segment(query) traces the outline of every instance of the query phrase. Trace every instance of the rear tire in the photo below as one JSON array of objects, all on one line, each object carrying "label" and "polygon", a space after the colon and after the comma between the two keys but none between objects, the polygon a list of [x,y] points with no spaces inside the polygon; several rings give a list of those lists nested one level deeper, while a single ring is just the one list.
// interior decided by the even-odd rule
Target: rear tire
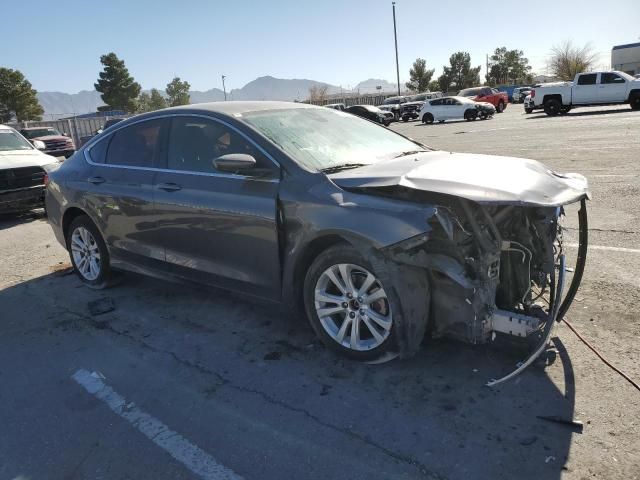
[{"label": "rear tire", "polygon": [[544,111],[547,115],[551,116],[555,116],[559,114],[561,112],[562,104],[561,102],[556,99],[550,99],[544,102]]},{"label": "rear tire", "polygon": [[505,107],[505,105],[503,101],[501,100],[496,107],[496,111],[497,113],[501,113],[504,111]]},{"label": "rear tire", "polygon": [[91,219],[85,215],[80,215],[73,220],[66,233],[66,244],[74,270],[82,282],[89,287],[95,289],[102,289],[109,286],[112,278],[109,253],[101,234]]},{"label": "rear tire", "polygon": [[434,120],[434,118],[432,114],[430,113],[425,113],[422,118],[422,122],[425,124],[433,124]]}]

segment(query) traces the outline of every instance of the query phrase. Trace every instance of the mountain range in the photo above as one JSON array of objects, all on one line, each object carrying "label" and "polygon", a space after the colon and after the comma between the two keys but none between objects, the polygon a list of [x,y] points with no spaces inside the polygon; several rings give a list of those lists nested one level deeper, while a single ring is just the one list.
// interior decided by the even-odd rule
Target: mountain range
[{"label": "mountain range", "polygon": [[[248,83],[241,88],[227,92],[227,99],[232,100],[263,100],[302,101],[308,98],[309,89],[313,86],[327,86],[327,94],[352,93],[359,93],[394,92],[397,84],[378,79],[368,79],[358,83],[355,87],[348,89],[318,81],[305,79],[282,79],[269,76],[262,76]],[[38,99],[45,112],[43,119],[48,120],[84,113],[95,112],[98,107],[104,105],[98,92],[85,90],[74,94],[58,92],[37,92]],[[214,88],[204,91],[190,91],[191,103],[199,103],[219,101],[224,101],[224,91],[218,88]]]}]

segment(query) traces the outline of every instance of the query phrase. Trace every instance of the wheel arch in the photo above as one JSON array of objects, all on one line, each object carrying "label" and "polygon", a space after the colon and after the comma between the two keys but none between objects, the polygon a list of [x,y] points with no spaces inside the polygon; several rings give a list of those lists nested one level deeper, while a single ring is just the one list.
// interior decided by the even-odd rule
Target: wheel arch
[{"label": "wheel arch", "polygon": [[74,206],[66,209],[63,215],[62,220],[62,230],[65,240],[67,237],[68,229],[72,222],[78,217],[84,215],[89,216],[86,211],[78,207]]},{"label": "wheel arch", "polygon": [[558,94],[548,94],[543,96],[543,104],[550,100],[557,100],[562,104],[563,102],[562,95]]},{"label": "wheel arch", "polygon": [[638,89],[634,89],[630,90],[629,95],[627,100],[630,101],[634,98],[640,96],[640,89],[636,88]]},{"label": "wheel arch", "polygon": [[303,287],[305,275],[315,258],[322,252],[333,246],[341,244],[352,246],[354,245],[353,241],[350,241],[347,236],[336,233],[327,233],[312,239],[301,247],[300,252],[296,257],[294,263],[291,268],[290,280],[284,284],[285,292],[284,298],[288,298],[289,301],[293,301],[293,305],[297,307],[303,308]]}]

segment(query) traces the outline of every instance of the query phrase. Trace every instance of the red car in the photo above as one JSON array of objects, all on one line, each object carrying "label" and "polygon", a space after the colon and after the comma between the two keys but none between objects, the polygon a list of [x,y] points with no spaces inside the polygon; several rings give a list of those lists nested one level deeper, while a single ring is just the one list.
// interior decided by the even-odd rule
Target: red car
[{"label": "red car", "polygon": [[502,92],[490,87],[474,87],[461,90],[457,95],[469,98],[475,101],[492,103],[495,107],[497,113],[502,113],[508,104],[508,95],[506,92]]}]

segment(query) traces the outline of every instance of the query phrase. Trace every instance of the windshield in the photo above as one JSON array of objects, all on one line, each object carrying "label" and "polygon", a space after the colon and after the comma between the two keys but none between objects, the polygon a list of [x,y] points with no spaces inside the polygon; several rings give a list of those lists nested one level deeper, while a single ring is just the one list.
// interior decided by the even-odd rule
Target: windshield
[{"label": "windshield", "polygon": [[633,80],[637,79],[625,72],[617,71],[614,73],[616,73],[624,78],[629,81],[629,80]]},{"label": "windshield", "polygon": [[389,98],[384,101],[383,104],[389,105],[394,104],[398,104],[404,101],[404,99],[396,97],[394,98]]},{"label": "windshield", "polygon": [[470,89],[465,89],[460,91],[458,95],[460,96],[467,97],[474,97],[479,95],[481,89],[477,88],[468,88]]},{"label": "windshield", "polygon": [[344,112],[329,109],[297,108],[288,109],[252,112],[243,114],[243,119],[276,144],[300,164],[312,170],[323,170],[341,165],[370,164],[389,159],[408,151],[427,151],[427,149],[385,128]]},{"label": "windshield", "polygon": [[52,128],[40,128],[42,129],[24,130],[20,131],[26,138],[31,139],[40,137],[44,136],[55,135],[59,136],[61,135],[56,129]]},{"label": "windshield", "polygon": [[30,143],[18,134],[10,130],[0,130],[0,151],[28,150],[30,150],[33,148]]}]

